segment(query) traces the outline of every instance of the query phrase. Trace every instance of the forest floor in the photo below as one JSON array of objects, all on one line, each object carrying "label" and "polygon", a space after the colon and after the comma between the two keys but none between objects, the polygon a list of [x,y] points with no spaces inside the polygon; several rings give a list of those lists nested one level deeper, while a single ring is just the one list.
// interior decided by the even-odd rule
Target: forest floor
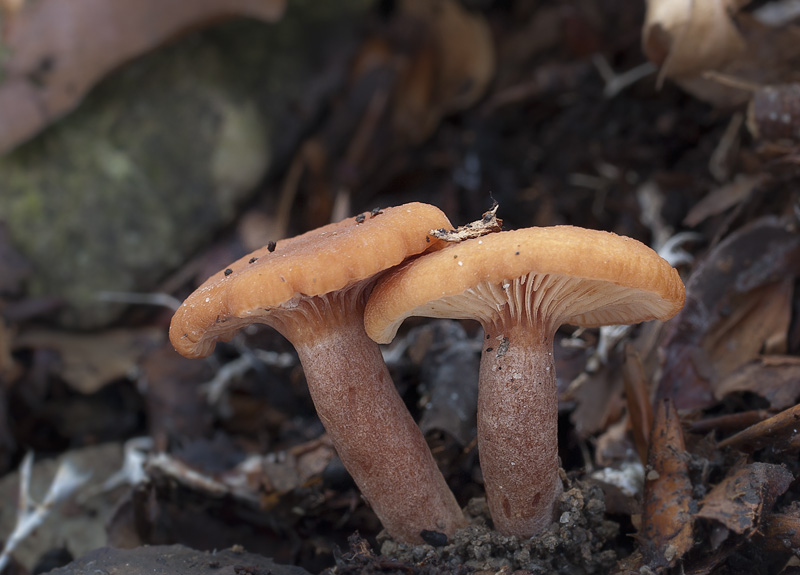
[{"label": "forest floor", "polygon": [[[654,248],[680,271],[688,301],[675,318],[619,330],[560,328],[554,349],[559,389],[559,452],[565,486],[553,525],[532,540],[520,541],[491,530],[475,438],[475,408],[482,337],[480,325],[467,321],[409,319],[384,355],[400,394],[425,433],[437,462],[472,524],[448,540],[408,547],[388,537],[337,457],[314,410],[296,354],[288,342],[268,327],[251,326],[207,360],[182,359],[163,338],[173,310],[135,305],[111,328],[87,335],[43,330],[41,318],[25,314],[26,296],[3,298],[0,344],[0,541],[7,540],[15,525],[20,481],[42,498],[51,480],[62,492],[42,525],[13,552],[9,574],[61,566],[59,573],[86,573],[126,563],[126,573],[151,572],[156,564],[172,572],[280,573],[280,563],[315,573],[628,573],[759,574],[800,572],[800,435],[800,300],[795,289],[800,268],[799,103],[796,50],[770,56],[795,31],[790,20],[763,32],[763,1],[735,18],[744,46],[714,63],[718,77],[680,69],[678,49],[663,64],[665,79],[643,53],[644,5],[618,0],[539,2],[475,0],[429,21],[397,2],[383,2],[363,28],[349,77],[289,164],[279,168],[209,249],[174,274],[169,295],[182,301],[207,275],[243,255],[252,238],[278,239],[373,209],[417,200],[439,206],[456,226],[476,220],[497,201],[504,229],[567,224],[628,235]],[[696,25],[697,47],[680,46],[701,58],[703,36],[715,37],[715,26]],[[103,550],[63,568],[72,556],[107,544],[119,550]],[[127,376],[104,377],[120,364],[126,365]],[[663,34],[664,23],[650,23],[649,34]],[[91,390],[75,383],[91,375]],[[12,262],[0,248],[0,265]]]}]

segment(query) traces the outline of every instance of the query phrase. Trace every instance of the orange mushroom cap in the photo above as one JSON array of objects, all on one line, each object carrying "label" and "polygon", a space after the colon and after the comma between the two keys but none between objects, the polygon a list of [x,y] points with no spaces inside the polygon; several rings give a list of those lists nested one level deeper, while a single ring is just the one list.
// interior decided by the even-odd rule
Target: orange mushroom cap
[{"label": "orange mushroom cap", "polygon": [[450,222],[437,207],[420,203],[410,203],[400,206],[377,210],[319,228],[296,237],[279,241],[243,257],[211,277],[186,299],[173,317],[170,328],[170,339],[176,350],[186,357],[206,357],[212,352],[218,340],[228,341],[236,331],[249,324],[260,322],[268,323],[270,315],[292,310],[301,298],[337,292],[395,266],[408,257],[422,252],[439,242],[427,235],[427,230],[450,226]]},{"label": "orange mushroom cap", "polygon": [[406,317],[417,316],[489,320],[507,305],[510,313],[539,319],[557,327],[563,323],[586,327],[614,324],[624,324],[671,317],[682,308],[685,297],[684,286],[676,270],[650,248],[633,239],[606,232],[567,226],[554,226],[500,232],[454,244],[401,266],[384,276],[372,292],[366,309],[365,322],[366,331],[377,343],[387,343],[392,340],[399,326]]}]

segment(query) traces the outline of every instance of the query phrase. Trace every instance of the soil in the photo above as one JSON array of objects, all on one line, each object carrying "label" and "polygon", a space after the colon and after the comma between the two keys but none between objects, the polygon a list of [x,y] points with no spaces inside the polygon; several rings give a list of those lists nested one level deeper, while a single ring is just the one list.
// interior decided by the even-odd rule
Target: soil
[{"label": "soil", "polygon": [[521,541],[512,536],[505,536],[490,528],[491,522],[484,497],[472,499],[464,510],[471,524],[457,531],[447,544],[436,546],[431,545],[409,546],[394,541],[384,535],[378,537],[381,555],[436,572],[456,572],[460,567],[481,574],[505,572],[576,575],[608,572],[616,562],[617,556],[614,545],[620,530],[618,524],[606,518],[605,499],[602,489],[594,482],[567,480],[556,511],[557,521],[534,538]]}]

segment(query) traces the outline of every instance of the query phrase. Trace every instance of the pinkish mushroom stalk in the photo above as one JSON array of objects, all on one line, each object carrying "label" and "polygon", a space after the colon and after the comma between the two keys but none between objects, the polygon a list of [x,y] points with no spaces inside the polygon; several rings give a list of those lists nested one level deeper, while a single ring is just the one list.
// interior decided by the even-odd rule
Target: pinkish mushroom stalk
[{"label": "pinkish mushroom stalk", "polygon": [[366,335],[363,325],[363,309],[370,282],[365,282],[342,293],[299,300],[289,313],[273,313],[268,323],[293,343],[302,364],[311,396],[318,414],[344,465],[384,526],[393,537],[407,543],[423,544],[420,534],[423,530],[436,531],[451,535],[466,523],[460,508],[437,466],[423,436],[396,389],[377,345]]},{"label": "pinkish mushroom stalk", "polygon": [[449,536],[466,523],[463,514],[440,472],[420,430],[395,389],[377,344],[366,335],[363,320],[366,299],[379,276],[390,268],[434,245],[426,231],[451,224],[438,208],[422,204],[409,204],[361,215],[265,246],[212,276],[187,299],[173,317],[169,336],[177,351],[188,357],[209,356],[218,340],[230,339],[240,328],[257,322],[273,326],[293,344],[299,355],[317,412],[346,468],[389,533],[405,543],[422,543],[421,531],[439,531]]},{"label": "pinkish mushroom stalk", "polygon": [[557,391],[553,349],[554,332],[563,324],[591,327],[670,318],[684,305],[684,287],[676,271],[653,251],[637,241],[608,233],[565,226],[494,233],[458,243],[420,257],[386,274],[377,284],[364,311],[367,334],[380,343],[389,343],[405,317],[418,316],[478,320],[486,334],[481,361],[478,404],[478,448],[490,513],[498,532],[523,538],[537,534],[552,521],[556,501],[563,488],[559,475],[557,428]]}]

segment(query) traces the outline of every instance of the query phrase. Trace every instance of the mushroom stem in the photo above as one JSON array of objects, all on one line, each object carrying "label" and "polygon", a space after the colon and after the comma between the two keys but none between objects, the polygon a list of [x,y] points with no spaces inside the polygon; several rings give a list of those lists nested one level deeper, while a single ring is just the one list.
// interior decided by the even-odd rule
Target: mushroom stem
[{"label": "mushroom stem", "polygon": [[[462,511],[445,481],[420,430],[397,392],[377,344],[368,337],[363,326],[364,297],[358,296],[343,306],[340,298],[329,299],[320,305],[320,297],[311,298],[312,311],[304,317],[320,314],[325,321],[314,322],[314,329],[301,328],[293,322],[270,322],[294,344],[305,372],[309,390],[318,414],[346,468],[384,526],[394,538],[407,543],[423,544],[420,532],[426,530],[441,532],[451,536],[456,529],[466,524]],[[296,337],[296,329],[304,329],[303,337]]]},{"label": "mushroom stem", "polygon": [[496,529],[502,533],[525,538],[534,535],[549,525],[553,518],[555,502],[563,489],[559,473],[557,425],[557,388],[552,343],[554,330],[513,321],[484,324],[485,336],[481,365],[478,405],[478,448],[489,508]]}]

